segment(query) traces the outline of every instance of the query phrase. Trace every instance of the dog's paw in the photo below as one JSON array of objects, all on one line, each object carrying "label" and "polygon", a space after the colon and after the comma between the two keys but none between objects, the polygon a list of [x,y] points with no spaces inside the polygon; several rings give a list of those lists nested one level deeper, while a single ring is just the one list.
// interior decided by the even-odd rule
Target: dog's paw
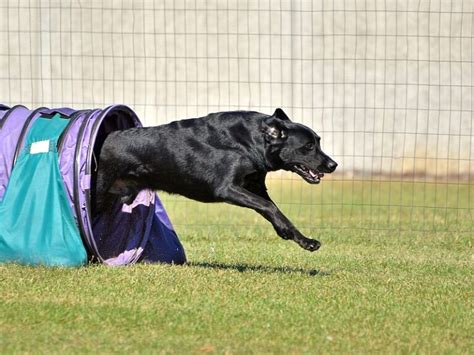
[{"label": "dog's paw", "polygon": [[304,239],[306,240],[302,240],[299,244],[302,248],[311,252],[313,252],[317,250],[321,247],[321,243],[319,241],[310,239]]},{"label": "dog's paw", "polygon": [[121,198],[120,199],[123,204],[127,204],[128,205],[132,204],[135,200],[138,194],[138,192],[136,191],[130,190],[128,194],[121,196]]},{"label": "dog's paw", "polygon": [[120,197],[120,200],[122,204],[126,204],[128,205],[132,204],[135,198],[135,197],[131,195],[128,195]]}]

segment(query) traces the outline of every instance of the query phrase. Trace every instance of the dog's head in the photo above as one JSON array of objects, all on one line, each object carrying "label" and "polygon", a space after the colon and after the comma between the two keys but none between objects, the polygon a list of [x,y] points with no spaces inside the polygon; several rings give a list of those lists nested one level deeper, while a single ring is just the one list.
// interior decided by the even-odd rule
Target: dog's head
[{"label": "dog's head", "polygon": [[325,173],[331,173],[337,168],[337,163],[322,151],[320,144],[320,137],[311,129],[301,124],[295,123],[291,121],[282,109],[278,108],[273,115],[264,119],[262,125],[262,131],[266,144],[266,158],[273,171],[282,169],[291,171],[296,173],[309,183],[318,184]]}]

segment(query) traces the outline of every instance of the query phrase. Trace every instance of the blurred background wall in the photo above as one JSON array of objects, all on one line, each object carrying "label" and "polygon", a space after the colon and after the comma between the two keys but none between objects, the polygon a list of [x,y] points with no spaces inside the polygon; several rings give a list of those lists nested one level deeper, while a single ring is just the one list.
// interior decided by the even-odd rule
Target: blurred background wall
[{"label": "blurred background wall", "polygon": [[21,103],[30,106],[102,107],[114,103],[123,103],[133,107],[147,126],[187,117],[194,117],[221,110],[247,109],[271,113],[277,107],[282,107],[295,120],[311,126],[323,136],[323,146],[340,164],[339,177],[350,177],[354,175],[466,180],[474,176],[473,69],[474,1],[409,0],[295,1],[284,0],[170,1],[92,0],[0,0],[0,101],[7,104]]}]

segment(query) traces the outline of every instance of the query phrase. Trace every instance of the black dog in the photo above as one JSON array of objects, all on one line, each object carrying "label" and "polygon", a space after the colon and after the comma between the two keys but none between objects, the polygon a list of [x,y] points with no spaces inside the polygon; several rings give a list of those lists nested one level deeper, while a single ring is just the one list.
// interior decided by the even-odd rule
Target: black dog
[{"label": "black dog", "polygon": [[119,195],[123,203],[131,203],[140,190],[147,188],[178,194],[203,202],[224,202],[253,209],[270,221],[280,237],[293,240],[306,250],[315,251],[320,247],[320,243],[302,235],[274,204],[267,193],[265,179],[267,172],[281,169],[296,172],[308,183],[317,184],[325,173],[332,173],[338,165],[321,150],[319,136],[308,127],[291,121],[280,108],[271,116],[256,112],[241,111],[214,113],[202,118],[182,120],[155,127],[135,128],[113,132],[106,139],[100,153],[96,186],[96,202],[97,210],[103,209],[110,194]]}]

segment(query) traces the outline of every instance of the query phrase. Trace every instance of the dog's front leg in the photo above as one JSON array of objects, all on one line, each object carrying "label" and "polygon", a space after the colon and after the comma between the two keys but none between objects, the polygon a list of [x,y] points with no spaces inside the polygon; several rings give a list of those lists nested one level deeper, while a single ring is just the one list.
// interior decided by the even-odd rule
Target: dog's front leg
[{"label": "dog's front leg", "polygon": [[239,206],[253,209],[262,215],[266,219],[271,222],[278,235],[284,239],[291,239],[303,248],[309,251],[315,251],[319,249],[320,245],[319,241],[307,238],[300,232],[297,229],[272,201],[264,198],[253,193],[240,186],[233,186],[226,189],[221,195],[225,201]]}]

